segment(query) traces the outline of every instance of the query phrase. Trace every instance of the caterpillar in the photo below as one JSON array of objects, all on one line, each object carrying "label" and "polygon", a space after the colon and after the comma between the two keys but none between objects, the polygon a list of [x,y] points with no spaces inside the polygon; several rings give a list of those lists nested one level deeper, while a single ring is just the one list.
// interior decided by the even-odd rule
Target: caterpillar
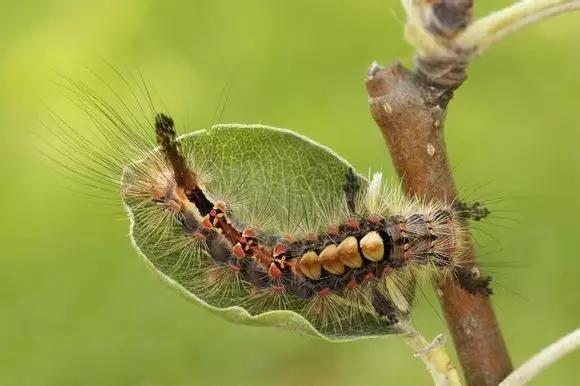
[{"label": "caterpillar", "polygon": [[401,332],[401,322],[409,320],[417,281],[458,279],[462,287],[472,293],[490,294],[490,278],[482,275],[467,258],[468,220],[484,218],[490,212],[478,203],[428,201],[418,197],[407,197],[383,181],[381,172],[364,178],[346,161],[329,149],[291,131],[259,125],[216,125],[209,129],[178,136],[173,118],[159,112],[151,122],[141,124],[131,115],[125,118],[89,90],[81,88],[82,105],[91,114],[105,150],[76,132],[59,133],[60,140],[72,151],[68,156],[77,166],[75,173],[86,181],[105,180],[114,186],[131,221],[130,236],[134,246],[164,278],[214,309],[240,308],[251,317],[287,310],[306,320],[320,334],[336,339],[345,339],[362,335],[381,335]]}]

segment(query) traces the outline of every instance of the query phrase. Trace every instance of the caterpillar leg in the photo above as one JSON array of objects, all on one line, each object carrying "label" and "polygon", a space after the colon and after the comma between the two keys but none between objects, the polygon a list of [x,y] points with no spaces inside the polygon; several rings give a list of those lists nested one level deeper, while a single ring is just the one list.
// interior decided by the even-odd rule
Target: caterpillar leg
[{"label": "caterpillar leg", "polygon": [[493,291],[490,286],[492,278],[491,276],[482,276],[479,268],[474,266],[475,267],[460,267],[455,270],[456,277],[459,282],[461,287],[468,292],[472,294],[480,293],[486,296],[492,295]]},{"label": "caterpillar leg", "polygon": [[460,201],[455,201],[454,206],[463,217],[468,220],[479,221],[487,217],[491,214],[491,211],[480,202],[475,202],[470,204]]},{"label": "caterpillar leg", "polygon": [[394,325],[398,323],[397,310],[394,304],[381,293],[375,289],[372,293],[372,304],[378,316],[386,320],[388,325]]},{"label": "caterpillar leg", "polygon": [[345,183],[343,186],[346,196],[348,208],[351,213],[355,213],[356,207],[356,201],[358,193],[360,189],[360,184],[356,175],[353,169],[349,168],[345,176]]}]

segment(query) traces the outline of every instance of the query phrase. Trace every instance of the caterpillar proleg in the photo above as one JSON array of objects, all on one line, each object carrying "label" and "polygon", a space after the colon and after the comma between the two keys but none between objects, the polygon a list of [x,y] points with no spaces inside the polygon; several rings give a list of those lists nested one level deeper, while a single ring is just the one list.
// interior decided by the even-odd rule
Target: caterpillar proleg
[{"label": "caterpillar proleg", "polygon": [[466,258],[467,220],[487,215],[487,211],[478,205],[427,201],[418,197],[407,197],[384,182],[381,173],[372,174],[368,179],[358,174],[349,163],[329,149],[291,131],[260,125],[219,125],[178,136],[173,118],[159,112],[149,123],[141,124],[130,115],[125,118],[87,89],[81,89],[82,105],[90,114],[98,129],[100,148],[78,133],[65,132],[60,139],[73,153],[68,158],[84,171],[77,174],[90,181],[104,180],[116,188],[131,222],[130,236],[134,246],[169,284],[207,308],[247,324],[256,321],[292,328],[302,324],[331,339],[346,339],[358,336],[398,333],[411,312],[416,281],[458,279],[469,292],[490,293],[489,278],[481,277]]}]

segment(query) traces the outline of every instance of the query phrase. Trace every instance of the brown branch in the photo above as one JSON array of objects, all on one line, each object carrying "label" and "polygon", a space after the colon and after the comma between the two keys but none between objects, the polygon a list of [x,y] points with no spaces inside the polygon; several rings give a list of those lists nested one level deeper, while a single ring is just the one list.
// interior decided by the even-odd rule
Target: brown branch
[{"label": "brown branch", "polygon": [[[466,78],[466,68],[479,49],[478,44],[456,44],[457,39],[471,26],[473,0],[402,0],[408,17],[405,31],[407,39],[416,47],[415,72],[407,70],[397,63],[386,69],[375,64],[371,67],[366,83],[371,114],[381,130],[391,154],[392,160],[406,194],[450,202],[457,194],[448,160],[444,138],[443,127],[447,106],[455,91]],[[496,385],[512,371],[512,365],[494,313],[488,298],[482,294],[473,295],[465,291],[456,281],[449,280],[437,284],[437,293],[461,363],[466,381],[470,385]],[[467,259],[477,266],[477,261],[473,245],[469,244]]]},{"label": "brown branch", "polygon": [[[414,73],[397,64],[385,69],[376,65],[372,65],[366,82],[371,113],[386,140],[395,167],[407,194],[433,199],[450,201],[455,198],[456,190],[447,158],[443,129],[446,108],[456,89],[464,82],[468,65],[475,57],[506,36],[532,23],[556,14],[580,9],[580,0],[523,0],[472,22],[473,0],[400,0],[407,14],[405,37],[416,49]],[[472,295],[463,290],[456,281],[438,283],[437,291],[468,385],[496,385],[512,371],[512,364],[488,298],[481,294]],[[467,257],[477,269],[477,262],[472,242]]]},{"label": "brown branch", "polygon": [[[393,163],[402,182],[403,188],[408,195],[417,195],[431,199],[450,201],[455,197],[456,191],[447,156],[443,133],[443,124],[447,104],[452,96],[452,90],[428,85],[425,76],[418,76],[397,64],[385,69],[375,65],[371,69],[366,82],[371,114],[382,131],[392,157]],[[468,385],[496,385],[511,372],[512,366],[493,311],[488,298],[481,294],[475,295],[469,294],[454,281],[448,281],[440,286],[437,291]],[[477,261],[472,246],[469,254],[470,261]]]}]

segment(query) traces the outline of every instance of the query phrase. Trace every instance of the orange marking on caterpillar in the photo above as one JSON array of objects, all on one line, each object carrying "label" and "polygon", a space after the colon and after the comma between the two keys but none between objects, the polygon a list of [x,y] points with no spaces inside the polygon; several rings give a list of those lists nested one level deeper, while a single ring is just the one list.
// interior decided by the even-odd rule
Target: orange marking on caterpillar
[{"label": "orange marking on caterpillar", "polygon": [[245,252],[241,244],[240,243],[236,243],[238,244],[235,244],[232,250],[234,255],[237,259],[243,259],[245,256]]},{"label": "orange marking on caterpillar", "polygon": [[204,216],[201,221],[200,224],[203,228],[207,229],[211,229],[215,227],[214,226],[211,221],[209,216]]},{"label": "orange marking on caterpillar", "polygon": [[281,278],[282,277],[282,273],[280,269],[278,268],[274,262],[273,261],[270,265],[269,270],[269,274],[272,278],[277,280]]},{"label": "orange marking on caterpillar", "polygon": [[277,244],[274,248],[273,253],[273,257],[275,258],[279,256],[287,253],[287,249],[286,245],[281,244]]},{"label": "orange marking on caterpillar", "polygon": [[242,233],[242,237],[249,239],[255,238],[257,235],[257,231],[252,228],[245,228]]}]

